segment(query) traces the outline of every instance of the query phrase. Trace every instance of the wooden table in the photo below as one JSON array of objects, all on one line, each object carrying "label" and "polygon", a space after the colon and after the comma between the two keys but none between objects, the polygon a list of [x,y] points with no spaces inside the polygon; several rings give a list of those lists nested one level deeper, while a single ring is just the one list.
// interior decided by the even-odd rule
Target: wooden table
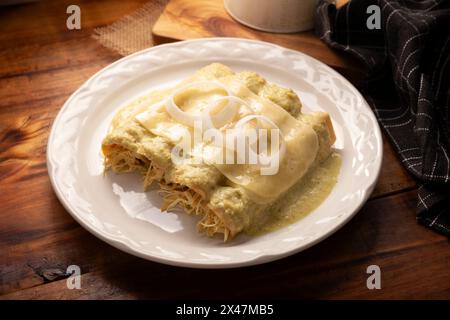
[{"label": "wooden table", "polygon": [[[66,10],[71,1],[42,2],[0,9],[0,139],[0,296],[4,299],[54,298],[58,299],[127,298],[365,298],[450,298],[450,247],[447,239],[417,224],[415,219],[416,199],[416,185],[402,167],[386,139],[384,145],[384,162],[379,182],[371,198],[355,218],[333,236],[302,253],[266,265],[230,270],[200,270],[179,268],[146,261],[124,253],[102,242],[83,229],[64,209],[52,191],[47,174],[45,154],[49,129],[59,109],[71,93],[99,69],[121,57],[104,48],[91,38],[94,27],[107,25],[138,8],[144,1],[79,1],[82,12],[82,31],[68,31],[65,26]],[[188,1],[177,0],[168,7],[161,21],[178,18],[188,36],[242,36],[276,42],[311,54],[346,75],[354,75],[358,68],[351,58],[330,50],[311,33],[280,35],[256,32],[235,23],[221,11],[220,6],[202,0],[196,3],[207,6],[203,10],[193,8]],[[67,266],[73,264],[80,265],[82,273],[81,290],[69,290],[63,277]],[[366,285],[366,267],[373,264],[381,266],[382,290],[367,290]],[[197,27],[188,21],[199,18],[198,11],[208,22],[199,34],[192,31]],[[155,29],[163,39],[161,29]],[[164,41],[171,40],[167,34]]]}]

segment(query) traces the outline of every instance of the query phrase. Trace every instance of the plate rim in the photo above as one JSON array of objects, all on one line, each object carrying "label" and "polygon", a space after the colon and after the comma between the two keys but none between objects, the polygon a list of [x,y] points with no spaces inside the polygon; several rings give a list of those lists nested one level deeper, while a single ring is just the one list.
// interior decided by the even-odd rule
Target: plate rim
[{"label": "plate rim", "polygon": [[[369,104],[359,90],[342,75],[321,61],[303,52],[291,49],[275,44],[263,41],[251,39],[231,37],[211,37],[186,40],[163,44],[147,48],[121,58],[109,64],[93,74],[76,89],[63,104],[53,121],[47,142],[46,155],[48,173],[52,187],[58,199],[68,213],[85,229],[99,239],[120,250],[138,257],[148,260],[164,264],[181,267],[204,269],[219,269],[234,268],[257,265],[281,259],[285,257],[293,255],[309,248],[329,237],[346,225],[360,210],[367,201],[375,187],[380,175],[383,158],[383,140],[380,127],[375,115]],[[159,50],[160,48],[181,46],[186,43],[201,42],[214,42],[216,41],[248,42],[272,47],[284,51],[298,55],[302,55],[317,62],[328,71],[339,78],[343,83],[352,88],[366,105],[369,112],[367,114],[371,119],[374,125],[374,135],[377,141],[378,157],[375,158],[374,165],[374,173],[376,169],[376,174],[372,174],[372,180],[365,190],[364,196],[360,198],[359,203],[352,213],[348,214],[332,229],[322,233],[321,235],[301,246],[295,247],[280,253],[272,254],[264,253],[258,256],[241,261],[229,262],[225,261],[221,262],[197,262],[178,260],[148,254],[135,249],[125,243],[115,239],[112,239],[84,221],[70,205],[70,201],[64,197],[54,176],[52,173],[55,166],[50,157],[52,150],[51,143],[54,138],[56,126],[62,115],[74,97],[84,88],[88,86],[91,80],[116,65],[125,61],[154,50]]]}]

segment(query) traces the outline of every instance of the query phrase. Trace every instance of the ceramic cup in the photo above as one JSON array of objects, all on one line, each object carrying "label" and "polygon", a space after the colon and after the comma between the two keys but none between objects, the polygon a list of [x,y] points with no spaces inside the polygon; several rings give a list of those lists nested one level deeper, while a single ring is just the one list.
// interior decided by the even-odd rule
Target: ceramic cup
[{"label": "ceramic cup", "polygon": [[226,10],[234,19],[243,24],[252,28],[264,31],[282,33],[289,33],[302,31],[312,29],[314,25],[314,11],[318,0],[224,0],[224,5]]}]

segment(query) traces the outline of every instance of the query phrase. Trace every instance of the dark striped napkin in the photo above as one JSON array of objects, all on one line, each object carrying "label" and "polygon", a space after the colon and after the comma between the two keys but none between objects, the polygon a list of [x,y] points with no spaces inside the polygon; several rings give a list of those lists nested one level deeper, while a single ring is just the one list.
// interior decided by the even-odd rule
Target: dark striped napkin
[{"label": "dark striped napkin", "polygon": [[[323,41],[334,48],[348,52],[361,60],[367,68],[367,75],[363,90],[363,94],[371,106],[405,167],[417,180],[419,185],[418,194],[417,219],[421,223],[446,235],[450,235],[450,0],[352,0],[344,6],[338,9],[328,1],[322,0],[318,3],[316,22],[316,31]],[[379,9],[381,22],[377,30],[377,13]]]}]

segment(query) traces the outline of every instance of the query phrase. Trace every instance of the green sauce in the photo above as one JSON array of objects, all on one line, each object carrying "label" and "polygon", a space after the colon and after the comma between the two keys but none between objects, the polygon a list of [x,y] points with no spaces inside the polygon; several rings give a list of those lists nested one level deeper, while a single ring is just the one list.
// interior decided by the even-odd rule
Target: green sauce
[{"label": "green sauce", "polygon": [[312,169],[295,185],[283,196],[265,210],[265,221],[258,225],[253,225],[250,229],[244,232],[250,235],[261,235],[281,228],[296,222],[310,213],[318,207],[328,196],[331,192],[337,181],[341,166],[341,157],[336,153],[332,153],[324,162]]}]

